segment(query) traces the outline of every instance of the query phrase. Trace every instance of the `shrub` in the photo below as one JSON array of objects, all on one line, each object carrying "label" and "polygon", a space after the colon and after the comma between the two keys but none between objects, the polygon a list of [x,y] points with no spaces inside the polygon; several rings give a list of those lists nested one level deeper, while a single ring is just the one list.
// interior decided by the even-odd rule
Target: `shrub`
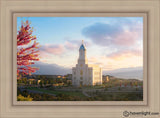
[{"label": "shrub", "polygon": [[17,101],[32,101],[34,99],[29,96],[31,95],[29,95],[26,97],[25,97],[20,94],[21,95],[17,96]]}]

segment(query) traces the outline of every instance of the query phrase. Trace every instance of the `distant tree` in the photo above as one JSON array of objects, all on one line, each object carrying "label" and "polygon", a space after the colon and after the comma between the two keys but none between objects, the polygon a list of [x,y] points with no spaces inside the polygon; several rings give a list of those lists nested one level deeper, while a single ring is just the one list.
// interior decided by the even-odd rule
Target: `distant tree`
[{"label": "distant tree", "polygon": [[39,84],[40,84],[40,87],[43,87],[42,79]]},{"label": "distant tree", "polygon": [[46,84],[49,84],[49,81],[47,79]]},{"label": "distant tree", "polygon": [[68,83],[69,86],[73,84],[72,83],[70,80]]},{"label": "distant tree", "polygon": [[38,70],[38,68],[32,67],[30,66],[34,64],[34,61],[38,61],[39,59],[38,57],[39,45],[36,41],[36,36],[32,36],[33,30],[31,29],[34,29],[30,27],[30,22],[29,24],[28,19],[26,22],[22,22],[21,27],[17,34],[17,79],[21,78],[20,77],[20,73],[27,75],[33,73],[37,70]]},{"label": "distant tree", "polygon": [[33,83],[35,86],[37,82],[34,80]]},{"label": "distant tree", "polygon": [[27,78],[25,76],[23,79],[22,77],[22,81],[26,86],[27,82]]},{"label": "distant tree", "polygon": [[61,78],[60,80],[58,77],[57,82],[58,83],[62,83],[63,82]]},{"label": "distant tree", "polygon": [[43,80],[43,84],[46,85],[46,80]]},{"label": "distant tree", "polygon": [[138,86],[138,82],[136,80],[135,84],[136,88]]}]

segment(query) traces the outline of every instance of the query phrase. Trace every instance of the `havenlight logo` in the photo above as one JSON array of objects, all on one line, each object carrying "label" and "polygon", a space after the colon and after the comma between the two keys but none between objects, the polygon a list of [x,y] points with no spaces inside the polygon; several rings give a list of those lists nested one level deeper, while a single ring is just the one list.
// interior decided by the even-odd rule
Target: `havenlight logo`
[{"label": "havenlight logo", "polygon": [[143,112],[145,111],[138,112],[124,111],[123,114],[123,116],[127,117],[132,116],[136,117],[134,116],[141,116],[139,115],[144,116],[157,115],[159,115],[159,112],[149,112],[151,111],[147,112],[149,111]]}]

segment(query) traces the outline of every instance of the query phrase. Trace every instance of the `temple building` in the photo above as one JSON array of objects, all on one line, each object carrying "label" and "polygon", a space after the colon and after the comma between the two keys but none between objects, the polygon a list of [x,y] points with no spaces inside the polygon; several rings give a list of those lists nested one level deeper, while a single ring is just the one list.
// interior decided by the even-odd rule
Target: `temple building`
[{"label": "temple building", "polygon": [[73,67],[72,70],[72,85],[75,86],[83,86],[87,85],[85,86],[92,85],[101,85],[102,83],[102,69],[98,66],[100,65],[92,65],[88,64],[87,58],[86,55],[86,48],[82,40],[82,43],[79,49],[79,53],[78,64],[77,62],[76,67]]}]

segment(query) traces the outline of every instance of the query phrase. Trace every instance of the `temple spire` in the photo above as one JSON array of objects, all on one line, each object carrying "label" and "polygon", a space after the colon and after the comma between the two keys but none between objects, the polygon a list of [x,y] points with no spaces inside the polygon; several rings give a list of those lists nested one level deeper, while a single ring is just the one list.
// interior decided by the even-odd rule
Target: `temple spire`
[{"label": "temple spire", "polygon": [[79,49],[80,50],[81,50],[85,51],[86,49],[85,44],[84,46],[84,41],[82,39],[82,43]]},{"label": "temple spire", "polygon": [[81,64],[86,64],[87,62],[86,51],[86,47],[84,45],[84,41],[82,39],[82,43],[79,49],[79,56],[78,63]]}]

